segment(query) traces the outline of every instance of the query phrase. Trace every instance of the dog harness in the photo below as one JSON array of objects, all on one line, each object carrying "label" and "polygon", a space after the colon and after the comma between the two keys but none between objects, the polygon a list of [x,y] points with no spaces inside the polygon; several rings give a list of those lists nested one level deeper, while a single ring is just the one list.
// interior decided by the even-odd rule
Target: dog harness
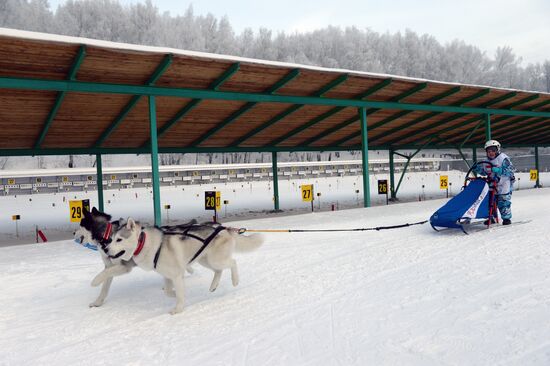
[{"label": "dog harness", "polygon": [[[227,228],[221,225],[215,227],[206,225],[190,225],[187,229],[182,232],[171,232],[167,231],[163,233],[166,235],[179,235],[192,238],[197,240],[203,243],[199,249],[194,255],[188,263],[188,265],[192,263],[207,247],[216,236],[222,231]],[[205,238],[200,237],[190,232],[194,229],[200,228],[201,227],[206,227],[213,228],[213,232]],[[154,260],[154,268],[156,268],[162,247],[162,243],[158,249],[155,255]]]}]

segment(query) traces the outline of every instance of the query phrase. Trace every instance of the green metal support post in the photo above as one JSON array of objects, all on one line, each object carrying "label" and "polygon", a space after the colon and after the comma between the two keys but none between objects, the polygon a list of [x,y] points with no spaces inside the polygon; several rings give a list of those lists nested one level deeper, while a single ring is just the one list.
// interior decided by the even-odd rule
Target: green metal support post
[{"label": "green metal support post", "polygon": [[161,227],[161,221],[160,188],[159,175],[158,152],[157,127],[156,108],[155,96],[149,96],[149,110],[150,128],[151,150],[152,179],[153,196],[154,218],[154,224]]},{"label": "green metal support post", "polygon": [[362,142],[361,146],[362,156],[363,181],[364,203],[364,207],[370,207],[371,205],[370,189],[369,178],[368,153],[368,142],[367,119],[366,108],[363,107],[358,109],[361,125]]},{"label": "green metal support post", "polygon": [[97,180],[98,200],[98,205],[99,211],[104,212],[104,200],[103,183],[102,162],[102,158],[101,154],[96,154],[96,165],[97,175],[96,182]]},{"label": "green metal support post", "polygon": [[275,152],[272,152],[272,163],[273,179],[274,201],[274,210],[276,211],[280,211],[279,202],[278,179],[277,157],[277,152],[273,151]]},{"label": "green metal support post", "polygon": [[403,171],[400,177],[399,181],[395,190],[395,195],[397,195],[397,193],[402,182],[405,174],[412,158],[417,155],[420,151],[430,144],[433,138],[434,137],[430,137],[427,142],[417,149],[413,154],[408,156],[406,155],[395,152],[395,154],[405,158],[408,159],[403,168]]},{"label": "green metal support post", "polygon": [[485,133],[486,141],[488,141],[492,139],[491,136],[491,115],[489,114],[485,114]]},{"label": "green metal support post", "polygon": [[389,164],[390,184],[390,191],[391,199],[392,201],[396,199],[395,186],[395,180],[394,159],[394,152],[393,150],[389,150]]},{"label": "green metal support post", "polygon": [[538,146],[535,146],[535,167],[537,171],[537,177],[536,181],[535,188],[540,188],[540,182],[539,177],[540,179],[539,161],[539,155]]}]

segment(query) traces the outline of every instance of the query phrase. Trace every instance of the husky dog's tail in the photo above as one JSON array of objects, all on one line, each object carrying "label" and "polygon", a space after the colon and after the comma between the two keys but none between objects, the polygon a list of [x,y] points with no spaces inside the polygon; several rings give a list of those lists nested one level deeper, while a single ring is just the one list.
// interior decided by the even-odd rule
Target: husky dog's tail
[{"label": "husky dog's tail", "polygon": [[257,234],[248,235],[248,236],[236,234],[234,236],[236,243],[235,249],[239,252],[248,252],[253,251],[259,248],[262,244],[264,240],[263,235],[255,233]]}]

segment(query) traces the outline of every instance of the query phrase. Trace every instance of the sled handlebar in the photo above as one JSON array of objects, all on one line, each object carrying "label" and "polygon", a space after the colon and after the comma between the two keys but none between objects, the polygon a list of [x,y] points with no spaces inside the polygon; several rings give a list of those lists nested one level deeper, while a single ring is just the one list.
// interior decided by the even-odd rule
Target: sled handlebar
[{"label": "sled handlebar", "polygon": [[[464,186],[466,186],[469,179],[470,180],[474,178],[469,178],[469,177],[472,172],[478,165],[487,164],[491,166],[492,167],[494,167],[494,164],[488,161],[479,161],[472,164],[465,177]],[[489,178],[489,179],[493,180],[490,178]]]}]

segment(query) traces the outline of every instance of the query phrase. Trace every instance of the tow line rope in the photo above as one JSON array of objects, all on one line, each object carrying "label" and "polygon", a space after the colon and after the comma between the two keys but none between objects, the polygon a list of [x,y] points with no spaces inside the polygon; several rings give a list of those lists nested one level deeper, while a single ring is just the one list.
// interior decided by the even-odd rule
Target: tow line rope
[{"label": "tow line rope", "polygon": [[398,225],[373,227],[363,228],[341,229],[255,229],[239,228],[239,234],[247,232],[254,232],[277,233],[286,232],[290,233],[303,232],[342,232],[365,231],[376,231],[401,228],[417,225],[421,225],[428,222],[428,220],[418,222],[412,223],[407,223]]}]

